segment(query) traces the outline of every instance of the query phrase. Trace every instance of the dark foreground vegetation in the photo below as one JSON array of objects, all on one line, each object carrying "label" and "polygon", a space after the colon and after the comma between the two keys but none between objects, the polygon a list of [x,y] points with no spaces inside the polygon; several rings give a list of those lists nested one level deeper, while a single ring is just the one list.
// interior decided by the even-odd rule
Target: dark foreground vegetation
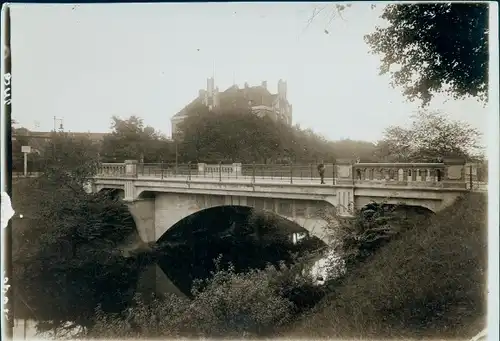
[{"label": "dark foreground vegetation", "polygon": [[414,227],[393,240],[341,280],[315,308],[303,316],[300,321],[286,328],[285,335],[291,337],[378,337],[389,338],[416,337],[437,338],[441,337],[460,338],[470,338],[485,326],[487,302],[487,202],[485,194],[469,193],[450,207],[432,217],[426,224]]}]

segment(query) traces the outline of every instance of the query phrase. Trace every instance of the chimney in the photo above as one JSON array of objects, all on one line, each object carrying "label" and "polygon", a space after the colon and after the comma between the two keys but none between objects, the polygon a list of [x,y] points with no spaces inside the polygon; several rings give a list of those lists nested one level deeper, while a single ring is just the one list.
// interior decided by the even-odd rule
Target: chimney
[{"label": "chimney", "polygon": [[261,86],[265,89],[267,89],[267,81],[262,81],[262,85]]},{"label": "chimney", "polygon": [[246,81],[244,84],[245,89],[248,89],[249,87],[249,85]]},{"label": "chimney", "polygon": [[202,89],[200,89],[199,92],[199,97],[200,99],[204,99],[205,97],[206,90]]}]

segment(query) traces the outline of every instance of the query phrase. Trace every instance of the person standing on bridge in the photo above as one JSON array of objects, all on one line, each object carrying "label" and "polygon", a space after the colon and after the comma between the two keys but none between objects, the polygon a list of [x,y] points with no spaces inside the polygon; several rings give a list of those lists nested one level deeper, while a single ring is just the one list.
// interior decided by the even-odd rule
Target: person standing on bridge
[{"label": "person standing on bridge", "polygon": [[324,179],[325,170],[325,166],[323,161],[321,161],[321,163],[317,166],[318,170],[321,180],[321,184],[325,184]]}]

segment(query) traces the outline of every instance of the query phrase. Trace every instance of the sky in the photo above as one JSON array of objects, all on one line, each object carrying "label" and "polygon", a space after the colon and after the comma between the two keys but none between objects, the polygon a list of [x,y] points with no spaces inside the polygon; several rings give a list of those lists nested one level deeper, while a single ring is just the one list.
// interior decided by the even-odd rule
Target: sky
[{"label": "sky", "polygon": [[[419,103],[407,102],[399,89],[391,88],[389,75],[379,76],[380,56],[371,54],[362,37],[385,23],[379,17],[382,4],[373,11],[367,3],[358,3],[330,22],[327,16],[319,16],[310,25],[306,24],[316,5],[312,3],[282,3],[86,4],[82,5],[12,4],[12,35],[11,39],[13,84],[12,99],[13,118],[29,130],[46,131],[53,129],[55,116],[62,120],[65,130],[84,132],[109,132],[113,115],[125,118],[134,115],[141,117],[145,122],[170,137],[171,131],[170,118],[198,95],[198,90],[206,88],[207,78],[215,75],[215,83],[222,91],[235,83],[242,88],[245,82],[255,86],[267,81],[270,92],[276,92],[279,78],[288,81],[288,99],[293,106],[293,124],[312,129],[330,139],[353,139],[375,141],[381,138],[385,128],[392,125],[408,126],[411,114],[419,109]],[[473,99],[453,100],[445,96],[437,96],[428,109],[445,111],[454,119],[467,122],[487,135],[487,116],[493,110]]]}]

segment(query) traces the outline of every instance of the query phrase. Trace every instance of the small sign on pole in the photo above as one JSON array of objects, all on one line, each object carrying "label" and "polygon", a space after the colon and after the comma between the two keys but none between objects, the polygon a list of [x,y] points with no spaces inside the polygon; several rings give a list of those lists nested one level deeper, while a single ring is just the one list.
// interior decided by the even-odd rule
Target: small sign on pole
[{"label": "small sign on pole", "polygon": [[27,154],[31,152],[31,146],[22,146],[22,151],[24,155],[24,175],[26,178],[27,174]]}]

